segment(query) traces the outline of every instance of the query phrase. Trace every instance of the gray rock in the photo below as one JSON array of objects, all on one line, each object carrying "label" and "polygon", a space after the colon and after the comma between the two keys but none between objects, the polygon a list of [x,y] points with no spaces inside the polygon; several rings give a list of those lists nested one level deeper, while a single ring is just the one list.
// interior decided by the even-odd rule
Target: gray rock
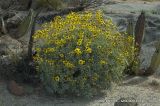
[{"label": "gray rock", "polygon": [[10,55],[19,54],[23,51],[22,46],[22,44],[15,39],[12,38],[8,35],[4,35],[0,37],[0,56],[3,55]]},{"label": "gray rock", "polygon": [[120,3],[120,2],[118,3],[110,4],[106,5],[106,4],[99,6],[96,8],[92,8],[90,9],[94,11],[98,10],[102,10],[104,12],[105,18],[111,18],[113,21],[118,27],[119,31],[124,32],[122,31],[126,31],[128,20],[128,19],[132,19],[135,26],[137,19],[138,16],[142,10],[146,12],[146,23],[145,32],[144,43],[149,43],[155,40],[156,40],[160,39],[160,14],[159,12],[160,2],[153,3],[151,2],[146,4],[142,3],[136,3],[138,2],[132,3],[124,2]]},{"label": "gray rock", "polygon": [[[0,7],[3,9],[11,9],[18,10],[23,11],[21,10],[26,10],[28,5],[29,0],[0,0]],[[34,1],[36,0],[32,0]]]},{"label": "gray rock", "polygon": [[0,77],[5,77],[7,76],[9,78],[13,77],[9,75],[12,75],[13,71],[14,73],[16,69],[15,66],[17,61],[21,58],[20,56],[23,50],[22,48],[22,44],[16,40],[7,35],[4,35],[0,37]]},{"label": "gray rock", "polygon": [[11,6],[12,0],[0,0],[0,6],[2,9],[6,9],[9,8],[10,4]]},{"label": "gray rock", "polygon": [[20,11],[22,12],[18,12],[12,17],[7,19],[6,22],[7,25],[6,25],[9,32],[9,35],[11,35],[11,37],[15,38],[19,38],[20,36],[18,33],[18,27],[26,16],[27,16],[28,12],[29,11]]},{"label": "gray rock", "polygon": [[140,57],[141,63],[140,68],[143,69],[147,69],[149,66],[151,62],[151,60],[156,48],[155,49],[154,43],[156,42],[150,42],[152,43],[143,44],[141,50]]},{"label": "gray rock", "polygon": [[[145,27],[144,40],[143,42],[145,43],[149,43],[160,39],[160,15],[146,14],[146,23]],[[128,24],[128,20],[132,20],[134,25],[135,26],[139,13],[135,14],[129,13],[117,13],[115,14],[106,14],[105,17],[107,18],[111,18],[116,25],[117,25],[120,32],[125,32]]]},{"label": "gray rock", "polygon": [[131,97],[126,97],[128,98],[121,98],[116,102],[115,102],[114,106],[138,106],[138,103],[135,101],[137,100]]}]

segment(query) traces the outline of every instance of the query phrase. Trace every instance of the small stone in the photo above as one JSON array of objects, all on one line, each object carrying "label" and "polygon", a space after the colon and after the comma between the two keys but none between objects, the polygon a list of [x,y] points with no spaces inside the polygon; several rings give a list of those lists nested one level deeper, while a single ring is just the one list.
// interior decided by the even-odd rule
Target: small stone
[{"label": "small stone", "polygon": [[24,88],[16,83],[16,82],[12,80],[12,81],[9,82],[8,86],[8,90],[9,90],[11,94],[13,94],[17,96],[23,96],[25,93]]},{"label": "small stone", "polygon": [[128,98],[121,98],[116,102],[115,102],[114,106],[138,106],[138,103],[135,101],[137,100],[131,97],[126,97]]}]

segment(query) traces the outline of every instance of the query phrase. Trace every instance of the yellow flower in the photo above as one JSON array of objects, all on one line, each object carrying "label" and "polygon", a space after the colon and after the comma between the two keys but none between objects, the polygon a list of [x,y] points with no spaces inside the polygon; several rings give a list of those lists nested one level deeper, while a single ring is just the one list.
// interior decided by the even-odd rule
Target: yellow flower
[{"label": "yellow flower", "polygon": [[74,65],[73,64],[68,62],[66,65],[66,67],[70,68],[74,68]]},{"label": "yellow flower", "polygon": [[116,43],[114,42],[112,42],[113,47],[117,46],[116,45]]},{"label": "yellow flower", "polygon": [[54,78],[53,76],[53,80],[59,82],[60,78],[59,76],[55,76]]},{"label": "yellow flower", "polygon": [[102,60],[101,59],[100,64],[105,65],[103,64],[107,64],[108,63],[104,60]]},{"label": "yellow flower", "polygon": [[73,51],[78,55],[82,54],[81,49],[79,48],[77,48]]},{"label": "yellow flower", "polygon": [[96,18],[97,20],[100,24],[104,24],[104,21],[102,11],[97,11],[96,14]]},{"label": "yellow flower", "polygon": [[85,51],[88,53],[92,53],[92,49],[88,47],[87,47]]},{"label": "yellow flower", "polygon": [[71,63],[68,61],[63,61],[63,65],[64,63],[65,67],[70,68],[74,68],[75,66]]},{"label": "yellow flower", "polygon": [[36,52],[40,52],[42,50],[39,48],[35,48]]},{"label": "yellow flower", "polygon": [[79,35],[80,38],[82,39],[84,36],[84,32],[80,32]]},{"label": "yellow flower", "polygon": [[103,47],[101,46],[97,46],[98,49],[101,49]]},{"label": "yellow flower", "polygon": [[36,61],[40,63],[44,61],[42,57],[41,58],[39,54],[35,55],[37,56],[33,56],[34,61]]},{"label": "yellow flower", "polygon": [[71,40],[72,39],[71,35],[66,35],[68,36],[65,36],[66,41],[67,40]]},{"label": "yellow flower", "polygon": [[96,73],[95,72],[92,78],[92,80],[97,81],[99,77],[100,76]]},{"label": "yellow flower", "polygon": [[67,42],[63,39],[59,39],[61,40],[55,40],[55,44],[59,46],[61,46],[65,44]]},{"label": "yellow flower", "polygon": [[44,60],[50,65],[53,65],[54,64],[54,60],[46,60],[48,59]]},{"label": "yellow flower", "polygon": [[54,52],[56,50],[53,48],[48,48],[48,52]]},{"label": "yellow flower", "polygon": [[91,40],[86,43],[86,47],[90,46],[92,41]]},{"label": "yellow flower", "polygon": [[81,65],[85,64],[85,61],[83,60],[79,60],[78,64],[79,63]]},{"label": "yellow flower", "polygon": [[82,45],[82,39],[79,39],[77,42],[78,47],[79,46]]},{"label": "yellow flower", "polygon": [[64,56],[64,54],[60,54],[60,57],[63,58]]}]

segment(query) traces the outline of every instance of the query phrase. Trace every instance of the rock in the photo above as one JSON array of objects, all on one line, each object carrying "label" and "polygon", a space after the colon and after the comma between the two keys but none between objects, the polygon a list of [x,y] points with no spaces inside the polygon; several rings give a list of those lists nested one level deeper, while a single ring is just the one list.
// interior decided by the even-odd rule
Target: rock
[{"label": "rock", "polygon": [[[28,9],[28,5],[29,1],[32,1],[30,0],[20,0],[19,2],[21,6],[22,4],[21,9],[24,10]],[[36,0],[31,0],[34,1]],[[23,7],[22,8],[22,6],[23,6]]]},{"label": "rock", "polygon": [[157,42],[150,42],[152,43],[143,44],[141,49],[140,56],[141,66],[140,64],[140,69],[145,69],[143,71],[147,69],[150,65],[152,57],[155,51],[155,46],[153,45]]},{"label": "rock", "polygon": [[116,102],[115,102],[114,106],[138,106],[138,103],[135,101],[137,100],[131,97],[126,97],[128,98],[121,98]]},{"label": "rock", "polygon": [[[119,2],[119,3],[104,5],[102,5],[96,8],[91,8],[92,11],[101,10],[104,12],[104,17],[107,18],[111,18],[115,24],[117,24],[119,31],[126,31],[126,27],[128,19],[133,19],[133,24],[135,25],[138,16],[142,10],[145,11],[146,11],[146,21],[145,30],[144,43],[149,43],[155,40],[156,40],[160,39],[160,20],[159,8],[160,2],[155,3],[157,4],[151,2],[147,3],[148,4],[134,2],[135,3],[123,2]],[[151,10],[153,11],[150,11]]]},{"label": "rock", "polygon": [[8,35],[4,35],[0,37],[0,56],[5,55],[16,55],[20,54],[23,50],[22,48],[22,44],[18,41],[17,40],[12,38]]},{"label": "rock", "polygon": [[27,7],[29,0],[1,0],[0,3],[0,7],[3,9],[8,9],[21,10],[26,10],[27,8]]},{"label": "rock", "polygon": [[14,81],[13,80],[9,82],[8,87],[9,92],[17,96],[21,96],[25,95],[25,92],[23,87],[19,85]]},{"label": "rock", "polygon": [[28,12],[29,11],[20,11],[22,12],[17,12],[17,14],[16,14],[12,17],[7,19],[6,21],[6,25],[10,35],[11,35],[11,37],[15,38],[19,38],[20,36],[18,32],[18,27],[21,23],[23,19],[27,16]]},{"label": "rock", "polygon": [[15,39],[14,39],[7,35],[4,35],[0,37],[0,77],[6,78],[9,79],[7,78],[11,78],[13,77],[12,73],[14,73],[16,69],[15,64],[16,66],[16,62],[19,62],[17,61],[21,58],[22,50],[23,52],[22,44]]},{"label": "rock", "polygon": [[0,7],[3,9],[8,9],[12,2],[12,0],[1,0],[0,3]]}]

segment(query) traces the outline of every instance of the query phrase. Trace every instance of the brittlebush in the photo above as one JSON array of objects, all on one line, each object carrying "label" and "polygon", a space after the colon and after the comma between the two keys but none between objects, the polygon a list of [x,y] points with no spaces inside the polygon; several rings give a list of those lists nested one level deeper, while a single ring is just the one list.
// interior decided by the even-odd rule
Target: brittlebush
[{"label": "brittlebush", "polygon": [[63,94],[73,94],[81,96],[90,97],[102,90],[106,89],[111,87],[111,82],[119,82],[123,74],[123,70],[124,70],[127,64],[128,60],[132,60],[131,50],[135,48],[132,46],[133,38],[131,37],[126,37],[122,35],[118,32],[116,27],[110,19],[104,21],[103,15],[101,11],[98,11],[94,13],[90,12],[85,12],[82,14],[72,12],[64,18],[57,16],[52,22],[44,24],[42,29],[37,31],[34,36],[34,38],[37,42],[35,48],[37,54],[34,58],[38,65],[36,70],[40,73],[41,79],[45,86],[47,90],[54,93]]}]

